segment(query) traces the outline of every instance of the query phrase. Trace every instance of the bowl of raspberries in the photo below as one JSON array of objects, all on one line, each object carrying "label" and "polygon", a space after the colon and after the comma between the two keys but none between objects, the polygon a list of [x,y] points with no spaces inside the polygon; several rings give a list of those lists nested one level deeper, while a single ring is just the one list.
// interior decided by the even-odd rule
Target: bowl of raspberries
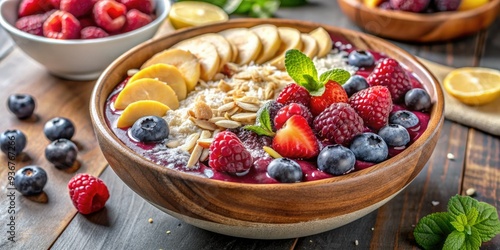
[{"label": "bowl of raspberries", "polygon": [[429,42],[442,42],[451,40],[473,34],[490,26],[497,16],[500,9],[500,0],[337,0],[340,7],[345,15],[354,22],[362,29],[367,32],[382,37],[402,41],[428,43]]},{"label": "bowl of raspberries", "polygon": [[10,35],[17,45],[23,52],[42,65],[52,74],[65,79],[81,81],[95,80],[112,61],[129,49],[153,37],[159,27],[168,15],[170,5],[168,1],[150,0],[8,0],[0,2],[0,24]]}]

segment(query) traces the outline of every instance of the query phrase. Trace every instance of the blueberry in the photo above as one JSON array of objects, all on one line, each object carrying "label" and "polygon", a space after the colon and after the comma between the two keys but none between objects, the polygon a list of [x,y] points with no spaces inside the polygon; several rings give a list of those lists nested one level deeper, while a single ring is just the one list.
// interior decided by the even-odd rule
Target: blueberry
[{"label": "blueberry", "polygon": [[44,169],[34,165],[32,166],[27,166],[20,169],[15,173],[14,186],[21,194],[26,195],[33,195],[40,194],[43,190],[43,189],[47,182],[47,174]]},{"label": "blueberry", "polygon": [[45,156],[48,161],[54,164],[55,167],[59,169],[65,169],[69,168],[73,166],[76,160],[78,151],[76,145],[71,141],[67,139],[62,138],[53,141],[46,147],[45,152]]},{"label": "blueberry", "polygon": [[419,88],[415,88],[410,90],[405,94],[405,104],[408,109],[418,111],[425,111],[429,110],[432,105],[431,99],[429,95],[424,89]]},{"label": "blueberry", "polygon": [[260,122],[259,118],[264,109],[266,109],[268,111],[270,118],[271,127],[273,131],[277,131],[276,130],[274,123],[274,119],[280,109],[286,105],[284,105],[274,100],[271,100],[264,103],[257,112],[257,118],[255,124],[256,125],[260,126]]},{"label": "blueberry", "polygon": [[365,78],[359,75],[352,75],[347,81],[342,87],[343,87],[349,97],[353,95],[355,93],[361,90],[368,88],[369,86]]},{"label": "blueberry", "polygon": [[35,108],[35,103],[34,99],[31,95],[25,94],[14,94],[9,96],[7,103],[9,109],[17,118],[22,119],[26,119],[32,116],[33,113]]},{"label": "blueberry", "polygon": [[388,124],[380,129],[378,132],[378,135],[381,136],[388,146],[399,147],[407,145],[410,141],[410,136],[407,130],[407,129],[400,125],[396,124]]},{"label": "blueberry", "polygon": [[282,183],[290,183],[301,182],[303,175],[302,170],[300,166],[297,162],[292,160],[288,158],[277,158],[270,162],[268,166],[267,171],[268,175]]},{"label": "blueberry", "polygon": [[73,124],[69,119],[62,117],[55,117],[47,122],[44,127],[44,133],[49,140],[52,141],[63,138],[66,139],[70,140],[73,136],[75,131],[75,128]]},{"label": "blueberry", "polygon": [[26,145],[27,141],[25,134],[19,130],[7,130],[0,134],[0,144],[2,152],[3,152],[10,157],[12,155],[16,156],[20,154],[24,149]]},{"label": "blueberry", "polygon": [[387,159],[388,155],[388,147],[384,140],[378,135],[374,133],[367,132],[359,135],[355,136],[350,146],[350,148],[354,154],[357,159],[363,161],[377,163],[381,162]]},{"label": "blueberry", "polygon": [[369,67],[374,65],[374,58],[372,54],[370,52],[361,50],[354,50],[349,54],[348,59],[348,63],[351,65],[358,67]]},{"label": "blueberry", "polygon": [[317,159],[317,165],[319,169],[325,172],[335,175],[341,175],[346,174],[354,170],[354,167],[356,160],[354,153],[349,149],[341,145],[329,145],[322,149]]},{"label": "blueberry", "polygon": [[168,137],[169,133],[169,129],[168,125],[164,119],[160,117],[156,116],[146,116],[142,117],[135,122],[131,128],[130,132],[132,137],[137,140],[141,142],[153,142],[160,141]]},{"label": "blueberry", "polygon": [[417,116],[413,113],[409,111],[405,110],[401,110],[393,113],[389,116],[389,123],[392,124],[398,124],[408,129],[414,127],[419,124],[419,120]]}]

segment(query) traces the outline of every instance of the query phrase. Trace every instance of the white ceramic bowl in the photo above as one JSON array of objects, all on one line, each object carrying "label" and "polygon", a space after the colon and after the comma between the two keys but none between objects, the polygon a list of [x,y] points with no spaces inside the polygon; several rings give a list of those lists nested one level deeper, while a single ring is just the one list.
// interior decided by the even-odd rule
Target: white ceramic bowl
[{"label": "white ceramic bowl", "polygon": [[18,6],[21,0],[5,0],[0,3],[0,24],[10,35],[21,50],[36,61],[44,66],[52,74],[62,78],[81,81],[97,79],[103,70],[115,59],[133,47],[153,37],[159,27],[166,18],[170,10],[170,2],[165,0],[156,0],[156,19],[149,24],[136,30],[125,33],[104,38],[83,40],[58,40],[34,35],[21,31],[14,26],[17,19],[17,12]]}]

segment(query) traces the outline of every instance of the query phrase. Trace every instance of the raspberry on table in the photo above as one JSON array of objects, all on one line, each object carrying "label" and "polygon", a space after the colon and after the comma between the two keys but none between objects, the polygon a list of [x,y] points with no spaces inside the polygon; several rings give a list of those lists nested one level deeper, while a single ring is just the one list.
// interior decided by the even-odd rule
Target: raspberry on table
[{"label": "raspberry on table", "polygon": [[363,132],[364,128],[362,119],[350,105],[346,103],[334,103],[318,115],[314,120],[314,127],[317,132],[319,137],[332,143],[344,145],[348,145],[355,136]]},{"label": "raspberry on table", "polygon": [[384,126],[388,123],[389,116],[392,109],[393,104],[391,99],[391,95],[387,87],[383,86],[373,86],[355,93],[349,100],[349,103],[363,120],[365,125],[373,129],[378,130]]},{"label": "raspberry on table", "polygon": [[221,171],[226,172],[232,174],[244,174],[248,172],[253,163],[253,158],[249,152],[244,146],[240,140],[237,135],[232,132],[228,131],[222,131],[215,136],[214,140],[210,146],[209,166],[217,171]]},{"label": "raspberry on table", "polygon": [[309,106],[309,103],[311,99],[311,97],[307,89],[297,84],[293,83],[289,84],[281,91],[276,100],[279,103],[286,105],[292,103],[299,103],[307,107]]},{"label": "raspberry on table", "polygon": [[78,174],[70,180],[68,184],[69,194],[72,201],[75,207],[80,213],[85,214],[89,214],[97,211],[103,208],[110,195],[107,187],[104,182],[100,179],[96,177],[92,176],[88,174]]},{"label": "raspberry on table", "polygon": [[397,103],[401,101],[408,90],[412,89],[412,85],[409,77],[406,72],[397,61],[391,58],[385,58],[376,65],[374,71],[366,78],[370,86],[376,86],[381,85],[386,87],[389,89],[393,102]]}]

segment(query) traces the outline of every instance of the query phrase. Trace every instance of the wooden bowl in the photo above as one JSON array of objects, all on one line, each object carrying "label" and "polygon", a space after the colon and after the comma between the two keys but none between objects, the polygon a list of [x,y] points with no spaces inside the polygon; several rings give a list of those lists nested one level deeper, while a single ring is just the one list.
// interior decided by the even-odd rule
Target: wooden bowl
[{"label": "wooden bowl", "polygon": [[[118,176],[134,191],[149,202],[166,213],[195,226],[211,231],[239,237],[265,239],[274,239],[298,237],[320,233],[349,223],[373,211],[394,197],[416,177],[428,160],[436,144],[443,121],[443,93],[437,81],[429,71],[411,55],[396,46],[375,37],[357,32],[311,22],[279,19],[239,19],[203,27],[180,30],[172,34],[141,44],[120,57],[108,67],[98,80],[92,94],[90,106],[91,118],[98,141],[104,156]],[[104,112],[106,100],[115,86],[123,80],[129,69],[140,67],[148,58],[182,40],[205,33],[216,32],[230,28],[255,26],[264,23],[269,23],[280,26],[294,27],[303,32],[308,32],[322,25],[331,35],[347,40],[360,49],[370,49],[382,52],[404,64],[420,78],[434,101],[428,128],[423,135],[402,153],[384,162],[367,169],[337,177],[315,181],[290,184],[245,184],[208,179],[159,166],[147,160],[129,148],[117,138],[105,121]]]},{"label": "wooden bowl", "polygon": [[377,8],[370,8],[363,4],[361,0],[337,0],[340,7],[344,14],[361,28],[369,33],[382,37],[398,40],[412,42],[434,42],[445,41],[473,34],[488,27],[496,18],[500,10],[500,0],[492,0],[488,3],[475,9],[464,11],[444,12],[428,14],[413,13],[400,11],[390,11]]}]

